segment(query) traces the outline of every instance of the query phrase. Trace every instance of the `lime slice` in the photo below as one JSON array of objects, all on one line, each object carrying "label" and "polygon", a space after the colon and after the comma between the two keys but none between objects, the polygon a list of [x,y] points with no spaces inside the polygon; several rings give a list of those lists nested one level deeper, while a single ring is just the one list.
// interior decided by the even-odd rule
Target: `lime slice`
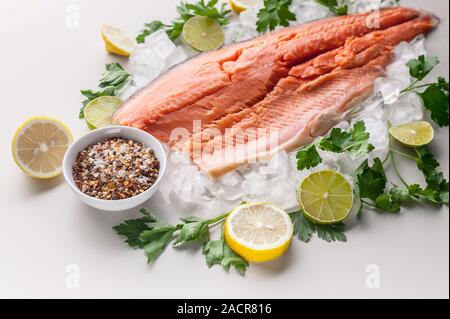
[{"label": "lime slice", "polygon": [[135,41],[130,37],[122,30],[112,26],[108,25],[103,25],[101,29],[101,34],[104,41],[107,52],[122,56],[129,57],[135,45]]},{"label": "lime slice", "polygon": [[248,9],[248,8],[256,5],[263,2],[262,0],[229,0],[229,3],[232,10],[237,13],[240,13]]},{"label": "lime slice", "polygon": [[203,52],[215,50],[219,48],[223,45],[224,41],[224,33],[219,23],[215,20],[207,17],[201,16],[196,16],[189,19],[184,25],[182,35],[185,42],[189,45],[196,50]]},{"label": "lime slice", "polygon": [[323,170],[312,173],[301,182],[299,188],[299,193],[298,193],[300,204],[306,216],[314,222],[321,224],[331,224],[339,222],[345,219],[348,215],[353,205],[353,191],[351,186],[344,176],[335,171],[329,170]]},{"label": "lime slice", "polygon": [[68,127],[63,123],[53,118],[42,116],[37,116],[29,119],[18,128],[14,136],[12,143],[12,151],[13,157],[17,165],[26,175],[40,179],[48,179],[58,176],[62,171],[62,164],[65,153],[70,145],[73,141],[73,137]]},{"label": "lime slice", "polygon": [[103,127],[112,125],[114,124],[112,119],[115,111],[120,107],[123,102],[122,100],[116,97],[112,96],[103,96],[97,98],[92,101],[85,107],[84,112],[84,116],[88,127],[92,130]]},{"label": "lime slice", "polygon": [[292,222],[288,214],[282,209],[267,203],[250,203],[236,207],[227,218],[224,229],[225,240],[231,249],[249,262],[266,262],[277,258],[283,254],[289,247],[292,239],[293,231],[293,227]]},{"label": "lime slice", "polygon": [[407,146],[414,147],[418,147],[423,146],[429,144],[433,140],[434,136],[434,130],[432,126],[427,122],[423,121],[413,122],[409,124],[399,126],[391,128],[390,131],[391,136],[395,138],[398,141]]}]

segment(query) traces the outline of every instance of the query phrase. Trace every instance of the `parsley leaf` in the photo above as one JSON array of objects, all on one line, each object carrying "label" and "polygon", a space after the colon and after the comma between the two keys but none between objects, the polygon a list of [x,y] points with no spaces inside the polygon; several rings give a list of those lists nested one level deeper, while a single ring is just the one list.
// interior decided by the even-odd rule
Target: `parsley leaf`
[{"label": "parsley leaf", "polygon": [[146,254],[149,263],[154,262],[158,256],[162,253],[169,243],[173,238],[174,233],[177,229],[173,226],[165,223],[157,222],[153,222],[146,225],[150,228],[142,232],[139,239],[142,243],[142,247]]},{"label": "parsley leaf", "polygon": [[210,0],[205,3],[205,0],[200,0],[196,3],[189,3],[181,2],[181,4],[177,6],[178,17],[169,24],[167,25],[158,20],[145,24],[144,28],[136,39],[137,43],[141,43],[145,42],[145,38],[149,35],[159,30],[165,30],[171,40],[176,40],[181,34],[185,23],[191,18],[197,15],[208,17],[215,20],[222,25],[225,25],[229,23],[228,15],[232,12],[226,9],[226,4],[222,4],[221,8],[217,8],[218,0]]},{"label": "parsley leaf", "polygon": [[203,220],[199,218],[195,217],[183,218],[182,220],[184,223],[180,231],[174,244],[175,246],[179,246],[187,242],[194,241],[200,241],[204,243],[209,241],[209,235],[208,220]]},{"label": "parsley leaf", "polygon": [[368,143],[370,135],[366,130],[365,124],[363,121],[359,121],[347,132],[343,131],[339,128],[334,128],[329,136],[321,140],[319,145],[322,150],[338,153],[348,151],[356,157],[360,156],[364,154],[369,153],[374,150],[374,146]]},{"label": "parsley leaf", "polygon": [[[443,85],[444,83],[440,83],[432,84],[423,92],[417,94],[422,98],[423,105],[426,109],[430,111],[430,115],[434,122],[436,122],[439,126],[443,127],[449,125],[449,100],[448,91],[445,91]],[[448,81],[447,83],[446,83],[448,88]]]},{"label": "parsley leaf", "polygon": [[440,165],[431,152],[430,153],[426,147],[419,147],[414,149],[418,157],[416,160],[417,165],[420,171],[422,171],[425,176],[426,177],[427,177],[433,174]]},{"label": "parsley leaf", "polygon": [[304,148],[298,152],[296,156],[297,160],[297,169],[300,170],[309,169],[316,166],[322,162],[322,159],[317,151],[316,146],[314,145],[309,145],[308,147]]},{"label": "parsley leaf", "polygon": [[299,240],[306,243],[310,241],[313,235],[316,231],[314,225],[310,220],[305,217],[303,213],[299,211],[300,212],[295,212],[290,214],[291,219],[293,224],[294,232],[294,236],[297,236]]},{"label": "parsley leaf", "polygon": [[346,242],[347,239],[344,233],[345,231],[345,223],[339,223],[327,225],[316,224],[309,220],[301,211],[296,211],[298,212],[291,213],[290,216],[293,223],[294,231],[294,236],[297,236],[298,239],[306,243],[310,241],[313,235],[313,234],[317,234],[318,238],[319,238],[328,242],[336,242],[334,241]]},{"label": "parsley leaf", "polygon": [[244,275],[248,266],[248,262],[240,256],[233,252],[229,247],[224,239],[223,232],[219,240],[209,241],[203,245],[203,252],[205,256],[206,262],[209,268],[213,267],[215,265],[221,265],[228,272],[230,267],[234,267],[240,274]]},{"label": "parsley leaf", "polygon": [[414,59],[410,60],[407,64],[410,70],[410,75],[414,78],[420,81],[424,79],[433,69],[434,67],[440,63],[439,59],[437,57],[433,57],[427,58],[423,55],[422,55],[417,58],[419,59]]},{"label": "parsley leaf", "polygon": [[292,0],[264,0],[264,7],[258,12],[257,17],[257,31],[261,33],[274,30],[278,26],[289,26],[289,21],[295,21],[297,16],[289,10],[289,6],[292,4]]},{"label": "parsley leaf", "polygon": [[147,223],[157,221],[154,217],[142,210],[144,217],[138,219],[134,219],[128,220],[117,226],[112,228],[120,235],[126,237],[125,241],[130,247],[137,248],[143,248],[143,244],[139,238],[142,232],[148,229]]},{"label": "parsley leaf", "polygon": [[[366,127],[364,121],[358,121],[347,132],[339,128],[333,128],[330,134],[317,142],[319,148],[325,151],[337,153],[350,152],[353,156],[358,157],[371,152],[375,149],[373,145],[369,143],[370,134],[366,131]],[[297,154],[297,166],[299,170],[308,169],[316,166],[322,162],[322,159],[317,151],[316,144],[312,144],[300,150]]]},{"label": "parsley leaf", "polygon": [[[420,85],[418,83],[423,80],[433,70],[435,66],[439,64],[439,59],[436,57],[426,57],[422,55],[415,59],[410,60],[407,64],[410,70],[410,74],[415,80],[414,82],[402,91],[402,93],[411,92],[415,93],[421,98],[423,106],[428,110],[433,121],[442,127],[449,125],[449,83],[445,78],[439,77],[437,82]],[[427,88],[424,90],[419,90],[419,89]]]},{"label": "parsley leaf", "polygon": [[399,213],[401,209],[400,203],[396,202],[398,201],[393,200],[391,196],[386,194],[384,194],[379,196],[376,200],[376,207],[381,210],[386,212]]},{"label": "parsley leaf", "polygon": [[229,213],[223,214],[211,219],[203,219],[196,217],[181,218],[183,224],[171,225],[157,219],[144,209],[140,211],[144,216],[138,219],[128,220],[112,228],[120,235],[126,237],[126,241],[130,247],[144,249],[149,263],[153,263],[157,258],[166,248],[175,237],[174,246],[179,246],[189,242],[201,242],[203,245],[203,252],[205,256],[206,262],[209,268],[215,265],[221,265],[227,272],[232,266],[241,274],[245,274],[246,270],[249,265],[247,261],[230,249],[225,240],[223,232],[219,240],[210,240],[209,226],[224,222]]},{"label": "parsley leaf", "polygon": [[422,196],[432,203],[440,205],[449,203],[449,182],[444,177],[443,173],[436,170],[441,166],[430,151],[425,147],[415,148],[415,150],[418,157],[416,161],[418,167],[423,173],[427,183],[427,186],[424,190],[417,185],[412,185],[410,192],[413,191],[414,197]]},{"label": "parsley leaf", "polygon": [[323,6],[327,7],[328,9],[336,15],[347,15],[348,11],[348,5],[342,3],[342,1],[334,0],[315,0],[315,1]]},{"label": "parsley leaf", "polygon": [[360,198],[365,199],[369,199],[375,202],[378,197],[383,194],[386,187],[387,180],[383,166],[382,162],[379,158],[375,158],[372,166],[369,165],[368,160],[364,161],[361,165],[356,172],[356,180],[355,191]]},{"label": "parsley leaf", "polygon": [[332,224],[327,225],[315,224],[317,234],[319,238],[328,242],[334,242],[337,241],[344,242],[348,241],[344,233],[345,229],[345,224],[341,222],[340,223]]},{"label": "parsley leaf", "polygon": [[80,119],[84,118],[84,110],[85,106],[93,100],[101,96],[116,96],[121,89],[126,85],[130,77],[130,74],[126,72],[122,66],[118,63],[111,63],[106,65],[106,70],[103,74],[99,82],[99,86],[101,89],[97,91],[91,90],[81,90],[81,94],[87,98],[82,102],[82,107],[79,112],[79,117]]},{"label": "parsley leaf", "polygon": [[376,198],[375,202],[376,208],[382,211],[386,212],[395,213],[399,213],[401,210],[401,205],[407,201],[410,197],[409,189],[406,189],[395,186],[390,190],[389,194],[383,194]]}]

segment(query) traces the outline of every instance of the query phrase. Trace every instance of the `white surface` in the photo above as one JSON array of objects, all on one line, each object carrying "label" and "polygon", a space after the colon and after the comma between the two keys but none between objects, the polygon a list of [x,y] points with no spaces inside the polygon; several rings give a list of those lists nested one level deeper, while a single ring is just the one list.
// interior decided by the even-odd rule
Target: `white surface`
[{"label": "white surface", "polygon": [[[177,0],[155,1],[137,0],[126,3],[119,0],[72,1],[52,0],[2,0],[0,14],[0,33],[3,44],[0,54],[3,70],[0,82],[2,97],[1,156],[0,231],[0,297],[63,297],[187,298],[226,297],[245,298],[382,297],[449,297],[449,224],[448,207],[437,210],[422,206],[411,209],[398,216],[367,214],[363,223],[353,223],[347,233],[349,241],[345,244],[328,244],[317,239],[306,245],[297,241],[282,259],[266,265],[252,265],[244,279],[232,271],[228,275],[219,268],[208,270],[199,249],[176,250],[169,248],[153,267],[147,267],[143,251],[133,251],[124,245],[111,228],[123,220],[138,215],[135,211],[124,213],[101,213],[82,204],[70,191],[61,178],[45,182],[32,180],[22,175],[14,166],[10,153],[10,141],[16,128],[29,116],[41,114],[55,116],[67,123],[77,138],[87,131],[84,124],[76,119],[81,99],[78,89],[95,87],[104,64],[116,60],[104,52],[98,31],[104,21],[124,28],[135,35],[145,22],[155,19],[168,21],[173,17]],[[437,14],[443,19],[439,29],[429,36],[429,54],[440,56],[442,62],[437,73],[448,76],[448,0],[426,1],[427,9]],[[433,147],[448,177],[448,128],[438,131]],[[378,265],[380,272],[380,289],[366,288],[366,267],[372,264]],[[66,284],[74,264],[80,271],[80,288],[68,288]],[[402,169],[411,181],[423,181],[412,163],[402,164]],[[177,212],[160,210],[153,212],[169,221],[176,221]],[[79,28],[71,28],[72,16],[79,9]],[[424,6],[425,2],[403,0],[403,5]],[[145,206],[151,209],[152,201]]]},{"label": "white surface", "polygon": [[[63,176],[68,185],[80,200],[92,207],[105,211],[120,211],[137,208],[151,198],[158,190],[159,185],[164,177],[167,165],[167,157],[164,147],[156,138],[144,131],[135,128],[122,126],[118,127],[107,127],[91,131],[84,135],[73,143],[66,152],[63,162]],[[73,166],[79,153],[88,147],[104,139],[113,137],[119,137],[131,139],[134,141],[139,142],[153,150],[156,157],[160,163],[159,174],[156,181],[151,187],[141,194],[126,199],[113,201],[98,199],[87,195],[80,191],[73,177]]]}]

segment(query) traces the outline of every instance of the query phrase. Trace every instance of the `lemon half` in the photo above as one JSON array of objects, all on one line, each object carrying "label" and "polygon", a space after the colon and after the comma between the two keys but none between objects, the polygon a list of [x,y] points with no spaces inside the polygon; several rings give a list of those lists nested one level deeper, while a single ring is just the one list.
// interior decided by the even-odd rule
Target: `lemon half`
[{"label": "lemon half", "polygon": [[418,147],[423,146],[429,144],[433,140],[434,136],[434,130],[432,126],[427,122],[423,121],[413,122],[409,124],[397,126],[390,129],[390,134],[398,141],[407,146],[414,147]]},{"label": "lemon half", "polygon": [[58,176],[62,171],[62,164],[65,153],[70,145],[73,141],[73,137],[68,127],[60,121],[53,118],[41,116],[37,116],[29,119],[18,128],[14,136],[12,143],[12,154],[15,161],[19,168],[27,175],[35,178],[44,179],[48,179]]},{"label": "lemon half", "polygon": [[229,0],[229,3],[232,10],[237,13],[240,13],[246,10],[250,7],[257,5],[257,4],[262,2],[262,0]]},{"label": "lemon half", "polygon": [[329,170],[323,170],[321,171],[313,172],[300,183],[298,195],[302,209],[306,216],[315,223],[324,224],[330,224],[342,221],[347,217],[353,206],[353,190],[350,184],[343,175],[335,171]]},{"label": "lemon half", "polygon": [[283,210],[273,205],[266,203],[251,203],[236,207],[230,214],[226,220],[224,230],[226,242],[232,250],[250,262],[266,262],[277,258],[283,254],[289,247],[291,243],[293,234],[293,226],[289,215]]},{"label": "lemon half", "polygon": [[102,38],[104,41],[107,52],[127,57],[130,55],[135,45],[135,41],[130,37],[122,30],[117,28],[106,24],[102,26],[101,31]]}]

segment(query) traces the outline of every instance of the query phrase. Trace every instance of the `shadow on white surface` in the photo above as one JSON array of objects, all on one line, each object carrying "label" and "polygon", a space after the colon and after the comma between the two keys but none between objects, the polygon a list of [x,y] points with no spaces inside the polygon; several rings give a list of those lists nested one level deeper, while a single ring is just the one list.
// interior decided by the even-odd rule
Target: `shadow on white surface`
[{"label": "shadow on white surface", "polygon": [[26,180],[20,185],[24,185],[23,188],[24,193],[28,196],[39,196],[43,194],[52,190],[60,185],[64,182],[62,175],[51,179],[46,180],[42,180],[36,179],[23,175],[19,178]]}]

